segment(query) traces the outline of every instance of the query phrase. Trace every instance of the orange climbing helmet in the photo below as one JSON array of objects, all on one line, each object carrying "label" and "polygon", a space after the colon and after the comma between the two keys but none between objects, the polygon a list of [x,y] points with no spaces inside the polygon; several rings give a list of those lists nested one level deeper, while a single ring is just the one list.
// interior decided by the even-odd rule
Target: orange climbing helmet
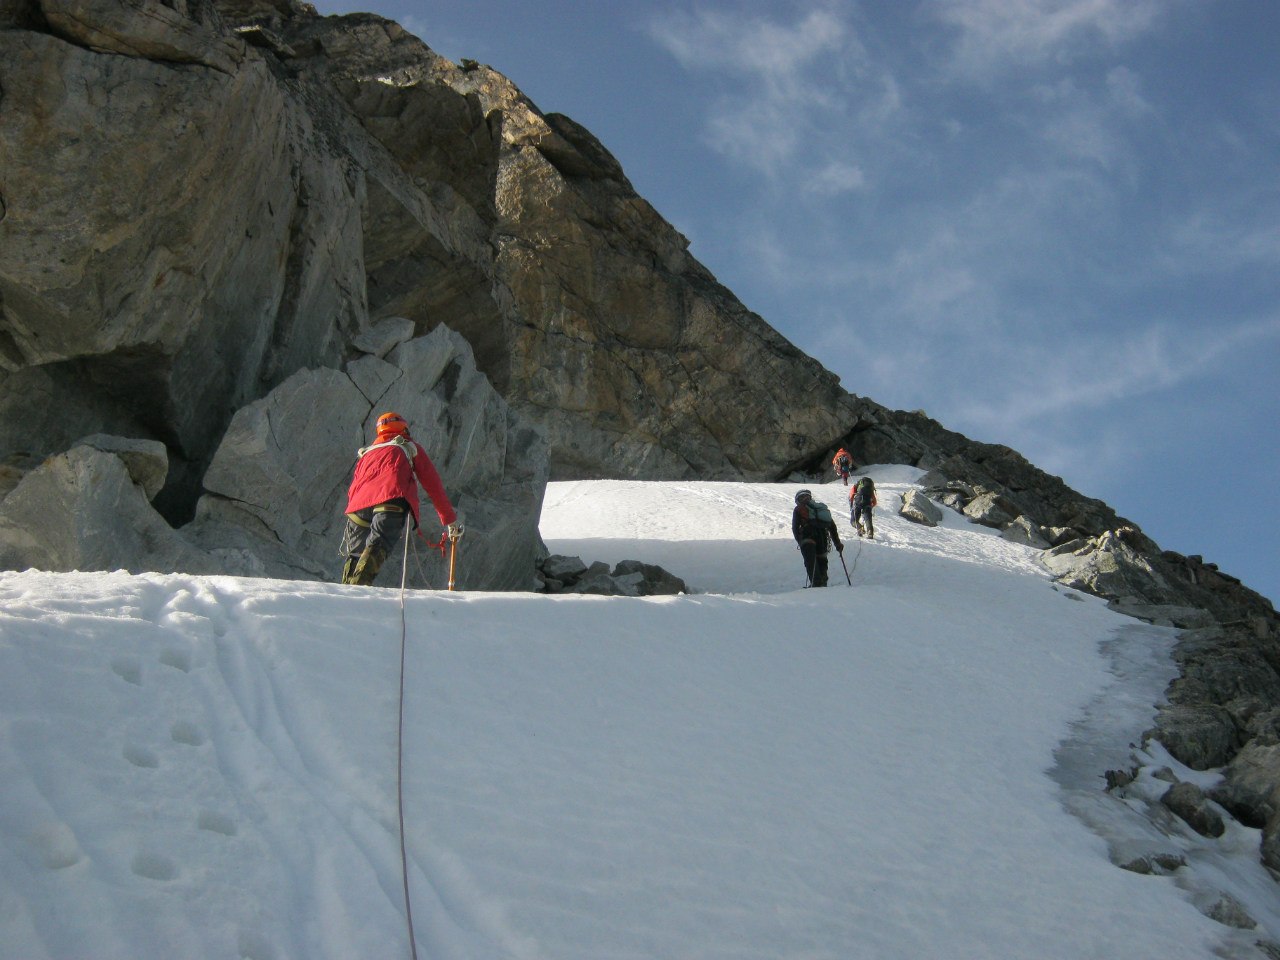
[{"label": "orange climbing helmet", "polygon": [[381,441],[394,436],[408,436],[408,425],[406,420],[396,412],[385,412],[378,417],[376,424],[377,439]]}]

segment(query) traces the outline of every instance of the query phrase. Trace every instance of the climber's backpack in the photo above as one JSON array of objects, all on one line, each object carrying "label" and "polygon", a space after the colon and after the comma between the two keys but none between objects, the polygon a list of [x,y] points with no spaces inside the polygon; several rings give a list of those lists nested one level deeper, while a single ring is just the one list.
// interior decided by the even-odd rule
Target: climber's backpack
[{"label": "climber's backpack", "polygon": [[875,496],[875,489],[873,481],[870,477],[862,477],[857,484],[857,494],[862,497],[864,501],[870,503]]},{"label": "climber's backpack", "polygon": [[832,522],[832,518],[829,508],[825,504],[811,500],[807,506],[803,507],[801,528],[802,538],[812,540],[818,547],[820,552],[826,552],[828,546],[829,526]]}]

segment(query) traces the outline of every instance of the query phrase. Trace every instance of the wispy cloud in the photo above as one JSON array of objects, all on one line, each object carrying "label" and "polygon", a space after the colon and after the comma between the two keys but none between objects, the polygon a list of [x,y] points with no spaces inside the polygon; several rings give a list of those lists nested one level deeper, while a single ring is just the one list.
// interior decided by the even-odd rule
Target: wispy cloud
[{"label": "wispy cloud", "polygon": [[1164,246],[1152,257],[1167,273],[1177,275],[1213,273],[1240,268],[1262,267],[1280,272],[1280,225],[1271,220],[1265,203],[1260,203],[1258,210],[1236,211],[1215,207],[1195,209],[1169,230]]},{"label": "wispy cloud", "polygon": [[986,393],[983,400],[957,405],[956,413],[970,422],[983,423],[1002,429],[1024,426],[1063,413],[1087,414],[1135,397],[1173,389],[1217,374],[1225,363],[1247,351],[1273,347],[1280,338],[1280,315],[1244,321],[1225,328],[1207,329],[1155,325],[1111,341],[1067,339],[1057,343],[1040,342],[1005,348],[1008,355],[1002,367],[1023,372],[1008,378],[1003,389]]},{"label": "wispy cloud", "polygon": [[934,0],[927,7],[937,19],[957,30],[953,64],[958,71],[974,76],[987,75],[1011,66],[1069,59],[1102,41],[1113,46],[1135,37],[1149,28],[1167,4],[1156,0]]},{"label": "wispy cloud", "polygon": [[816,171],[804,184],[805,191],[809,193],[829,196],[863,189],[866,185],[866,175],[860,166],[839,160],[832,160]]},{"label": "wispy cloud", "polygon": [[763,17],[741,17],[717,10],[703,9],[694,14],[681,13],[656,20],[650,24],[651,35],[686,68],[692,70],[720,70],[761,83],[772,100],[801,101],[813,92],[804,71],[824,54],[840,49],[845,42],[847,29],[843,21],[829,9],[810,10],[795,24],[785,24]]},{"label": "wispy cloud", "polygon": [[[724,78],[707,124],[707,141],[720,153],[771,178],[803,169],[812,194],[828,196],[864,189],[867,177],[862,166],[848,155],[848,144],[838,137],[822,135],[834,118],[845,118],[849,125],[875,122],[898,111],[901,93],[890,76],[868,76],[865,51],[837,3],[818,4],[789,21],[763,16],[745,16],[706,6],[693,13],[679,13],[652,20],[648,33],[688,71]],[[859,78],[852,86],[844,81],[851,77]]]}]

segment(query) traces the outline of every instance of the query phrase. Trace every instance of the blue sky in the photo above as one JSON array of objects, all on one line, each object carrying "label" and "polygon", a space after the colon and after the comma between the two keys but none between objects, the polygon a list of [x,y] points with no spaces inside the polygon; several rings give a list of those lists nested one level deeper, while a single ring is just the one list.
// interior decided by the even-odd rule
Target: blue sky
[{"label": "blue sky", "polygon": [[1084,493],[1105,500],[1169,549],[1200,554],[1274,600],[1280,597],[1280,513],[1272,490],[1280,469],[1280,8],[1273,0],[933,0],[617,3],[600,1],[324,0],[321,13],[367,9],[395,19],[449,59],[473,58],[503,71],[545,111],[565,113],[590,129],[618,158],[638,191],[691,240],[691,251],[751,309],[842,378],[845,388],[895,408],[918,409],[975,439],[1009,445]]}]

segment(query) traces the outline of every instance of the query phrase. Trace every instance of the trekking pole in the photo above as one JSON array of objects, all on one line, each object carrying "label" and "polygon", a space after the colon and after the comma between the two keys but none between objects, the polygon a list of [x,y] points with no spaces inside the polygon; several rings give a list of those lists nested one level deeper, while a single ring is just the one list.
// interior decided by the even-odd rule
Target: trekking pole
[{"label": "trekking pole", "polygon": [[848,582],[851,587],[851,579],[847,565],[845,563],[843,556],[843,550],[837,551]]},{"label": "trekking pole", "polygon": [[450,538],[450,554],[448,584],[448,591],[455,591],[455,575],[457,544],[457,538]]}]

